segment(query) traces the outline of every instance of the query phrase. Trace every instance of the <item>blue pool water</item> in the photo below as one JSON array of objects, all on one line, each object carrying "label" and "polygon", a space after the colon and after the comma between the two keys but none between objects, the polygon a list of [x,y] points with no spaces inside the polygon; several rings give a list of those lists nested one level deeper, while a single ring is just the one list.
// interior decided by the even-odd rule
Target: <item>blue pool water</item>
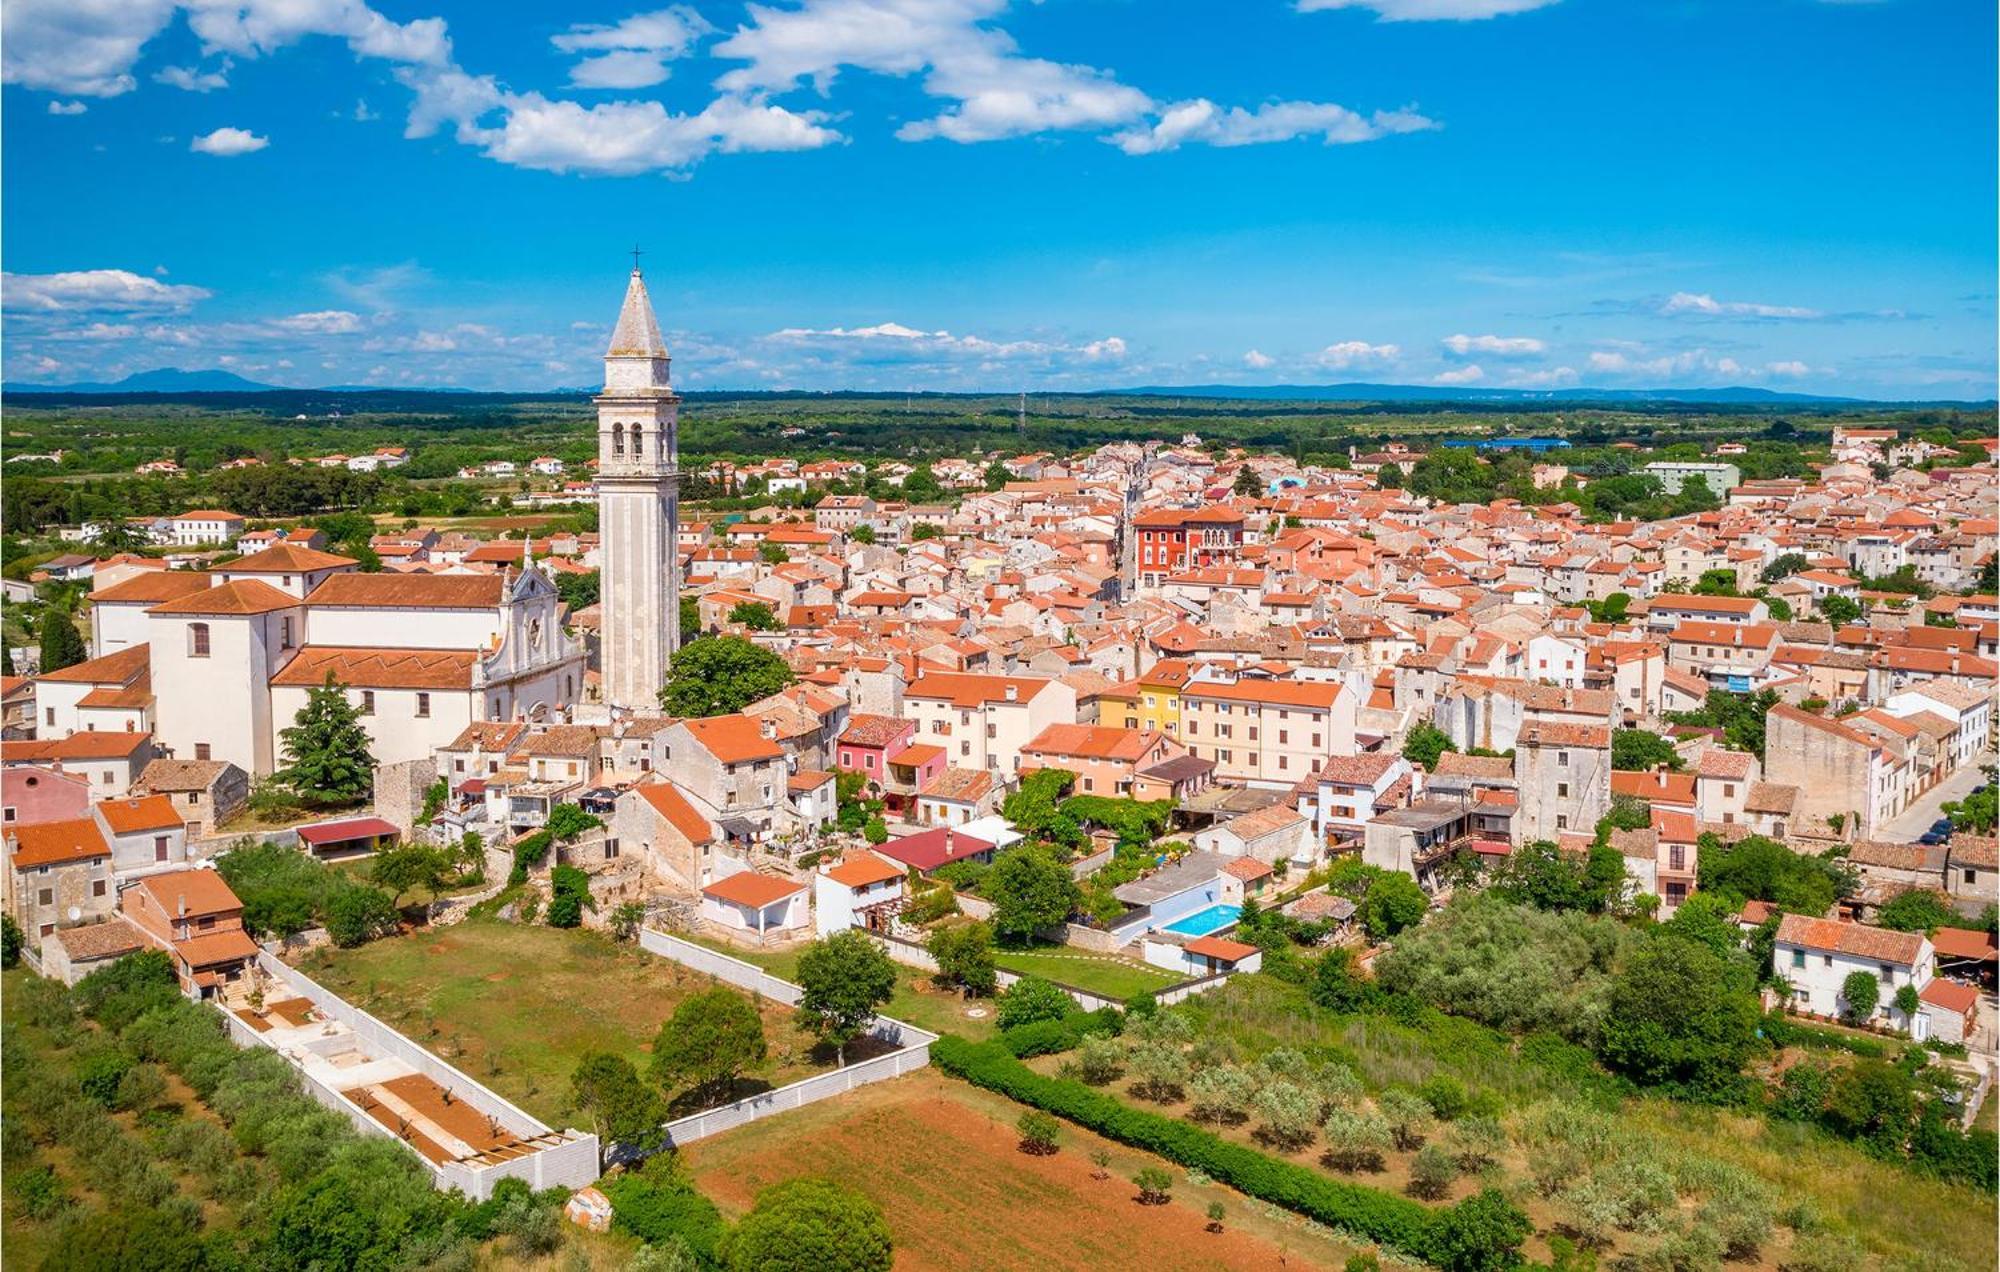
[{"label": "blue pool water", "polygon": [[1194,937],[1204,936],[1231,926],[1239,920],[1241,906],[1217,903],[1195,912],[1165,926],[1164,930],[1185,936]]}]

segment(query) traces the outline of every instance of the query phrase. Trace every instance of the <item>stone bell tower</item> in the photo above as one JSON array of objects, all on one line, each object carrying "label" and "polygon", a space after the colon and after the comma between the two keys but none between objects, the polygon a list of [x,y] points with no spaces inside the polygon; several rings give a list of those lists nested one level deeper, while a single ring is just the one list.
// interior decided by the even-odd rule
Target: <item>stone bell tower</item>
[{"label": "stone bell tower", "polygon": [[637,261],[605,359],[605,385],[598,398],[598,487],[601,570],[601,682],[605,703],[615,711],[658,714],[667,663],[679,643],[677,396],[669,383],[669,359]]}]

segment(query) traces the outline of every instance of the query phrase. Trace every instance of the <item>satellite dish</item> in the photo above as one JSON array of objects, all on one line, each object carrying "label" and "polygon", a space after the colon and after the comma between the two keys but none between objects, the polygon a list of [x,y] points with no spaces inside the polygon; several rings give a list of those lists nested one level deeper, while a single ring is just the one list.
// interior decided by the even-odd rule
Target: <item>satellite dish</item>
[{"label": "satellite dish", "polygon": [[82,912],[79,906],[72,905],[67,912],[68,919],[73,922],[80,920],[82,916]]}]

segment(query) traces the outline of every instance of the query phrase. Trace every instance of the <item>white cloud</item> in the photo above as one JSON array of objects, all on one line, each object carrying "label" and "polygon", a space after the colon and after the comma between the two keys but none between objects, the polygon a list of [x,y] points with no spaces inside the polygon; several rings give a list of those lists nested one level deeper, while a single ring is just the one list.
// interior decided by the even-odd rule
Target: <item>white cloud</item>
[{"label": "white cloud", "polygon": [[1478,364],[1470,364],[1460,368],[1444,372],[1433,377],[1433,383],[1448,386],[1460,386],[1476,383],[1484,379],[1485,373]]},{"label": "white cloud", "polygon": [[1338,370],[1391,363],[1400,356],[1400,347],[1394,344],[1373,345],[1356,340],[1335,343],[1328,346],[1316,356],[1316,361],[1323,367]]},{"label": "white cloud", "polygon": [[365,98],[358,99],[351,117],[354,122],[372,122],[380,118],[379,114],[371,108]]},{"label": "white cloud", "polygon": [[198,286],[168,284],[120,269],[99,269],[39,275],[0,274],[0,304],[10,311],[35,313],[181,311],[213,294]]},{"label": "white cloud", "polygon": [[1748,302],[1731,302],[1719,301],[1707,294],[1676,292],[1660,305],[1659,313],[1667,316],[1690,315],[1717,317],[1733,317],[1810,320],[1825,317],[1823,311],[1795,306],[1781,306]]},{"label": "white cloud", "polygon": [[173,0],[10,0],[0,11],[0,81],[25,87],[75,95],[107,97],[131,91],[137,84],[130,71],[144,45],[167,25],[174,10]]},{"label": "white cloud", "polygon": [[1243,354],[1242,361],[1244,366],[1253,370],[1266,370],[1273,366],[1276,360],[1256,349],[1252,349]]},{"label": "white cloud", "polygon": [[859,328],[784,328],[764,338],[766,343],[784,348],[795,359],[803,352],[808,367],[836,371],[840,368],[891,366],[918,369],[990,369],[1028,364],[1051,368],[1096,366],[1124,363],[1130,351],[1126,341],[1114,335],[1079,343],[1050,339],[1003,340],[942,330],[927,331],[891,321]]},{"label": "white cloud", "polygon": [[1317,136],[1327,145],[1361,143],[1396,134],[1435,129],[1436,122],[1409,110],[1375,112],[1367,117],[1336,104],[1293,101],[1268,103],[1252,111],[1237,107],[1225,109],[1204,98],[1167,105],[1152,124],[1143,124],[1106,138],[1128,154],[1148,154],[1174,150],[1183,144],[1198,143],[1226,148],[1271,143]]},{"label": "white cloud", "polygon": [[673,114],[653,101],[612,102],[589,107],[530,94],[502,97],[506,116],[497,128],[484,128],[471,121],[459,121],[458,139],[480,145],[487,156],[515,166],[549,171],[617,175],[686,168],[713,153],[815,149],[844,140],[839,133],[821,125],[827,116],[817,111],[795,112],[769,103],[730,96],[719,97],[696,115]]},{"label": "white cloud", "polygon": [[355,333],[362,329],[362,321],[358,314],[342,310],[324,310],[296,314],[275,320],[274,325],[281,329],[297,333],[326,335]]},{"label": "white cloud", "polygon": [[1127,344],[1122,338],[1113,336],[1085,344],[1079,352],[1086,361],[1122,361],[1127,355]]},{"label": "white cloud", "polygon": [[51,100],[48,106],[48,114],[55,116],[74,116],[86,113],[88,109],[87,104],[81,101],[71,101]]},{"label": "white cloud", "polygon": [[1303,13],[1362,7],[1372,11],[1384,22],[1450,20],[1462,21],[1491,19],[1500,16],[1527,12],[1553,5],[1559,0],[1297,0],[1297,8]]},{"label": "white cloud", "polygon": [[1812,370],[1805,362],[1795,360],[1767,362],[1764,370],[1772,375],[1793,378],[1803,377],[1811,374]]},{"label": "white cloud", "polygon": [[582,88],[633,89],[659,84],[670,76],[665,63],[685,55],[699,39],[715,30],[692,8],[678,6],[631,16],[614,25],[576,24],[550,41],[558,51],[591,54],[571,69],[570,84]]},{"label": "white cloud", "polygon": [[1521,372],[1511,375],[1503,382],[1506,387],[1520,389],[1542,389],[1566,387],[1576,384],[1580,376],[1575,368],[1566,365],[1553,368],[1528,372]]},{"label": "white cloud", "polygon": [[190,150],[219,157],[232,157],[255,152],[268,147],[269,139],[246,130],[233,127],[221,127],[212,132],[194,137],[190,144]]},{"label": "white cloud", "polygon": [[225,58],[223,67],[215,71],[203,73],[192,67],[168,66],[155,73],[153,78],[157,82],[189,92],[205,93],[227,87],[227,73],[230,65]]},{"label": "white cloud", "polygon": [[1476,355],[1504,358],[1521,358],[1538,356],[1546,351],[1546,343],[1538,338],[1526,337],[1503,337],[1491,334],[1479,335],[1454,334],[1442,340],[1441,345],[1450,354],[1457,357]]},{"label": "white cloud", "polygon": [[1732,381],[1763,378],[1767,375],[1796,378],[1814,373],[1810,367],[1799,361],[1774,361],[1758,366],[1746,366],[1733,357],[1715,354],[1705,348],[1647,357],[1619,350],[1598,350],[1588,356],[1591,371],[1618,376],[1705,381]]}]

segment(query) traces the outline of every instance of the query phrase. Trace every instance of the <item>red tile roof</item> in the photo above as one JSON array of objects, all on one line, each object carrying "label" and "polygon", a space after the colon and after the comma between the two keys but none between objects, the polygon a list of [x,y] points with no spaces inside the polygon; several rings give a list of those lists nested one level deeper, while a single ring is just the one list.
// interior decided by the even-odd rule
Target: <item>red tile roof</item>
[{"label": "red tile roof", "polygon": [[94,819],[86,818],[14,826],[7,833],[18,842],[11,862],[16,869],[65,864],[111,855],[110,849]]},{"label": "red tile roof", "polygon": [[754,908],[762,908],[802,891],[805,885],[752,871],[742,871],[711,883],[702,889],[703,895]]}]

